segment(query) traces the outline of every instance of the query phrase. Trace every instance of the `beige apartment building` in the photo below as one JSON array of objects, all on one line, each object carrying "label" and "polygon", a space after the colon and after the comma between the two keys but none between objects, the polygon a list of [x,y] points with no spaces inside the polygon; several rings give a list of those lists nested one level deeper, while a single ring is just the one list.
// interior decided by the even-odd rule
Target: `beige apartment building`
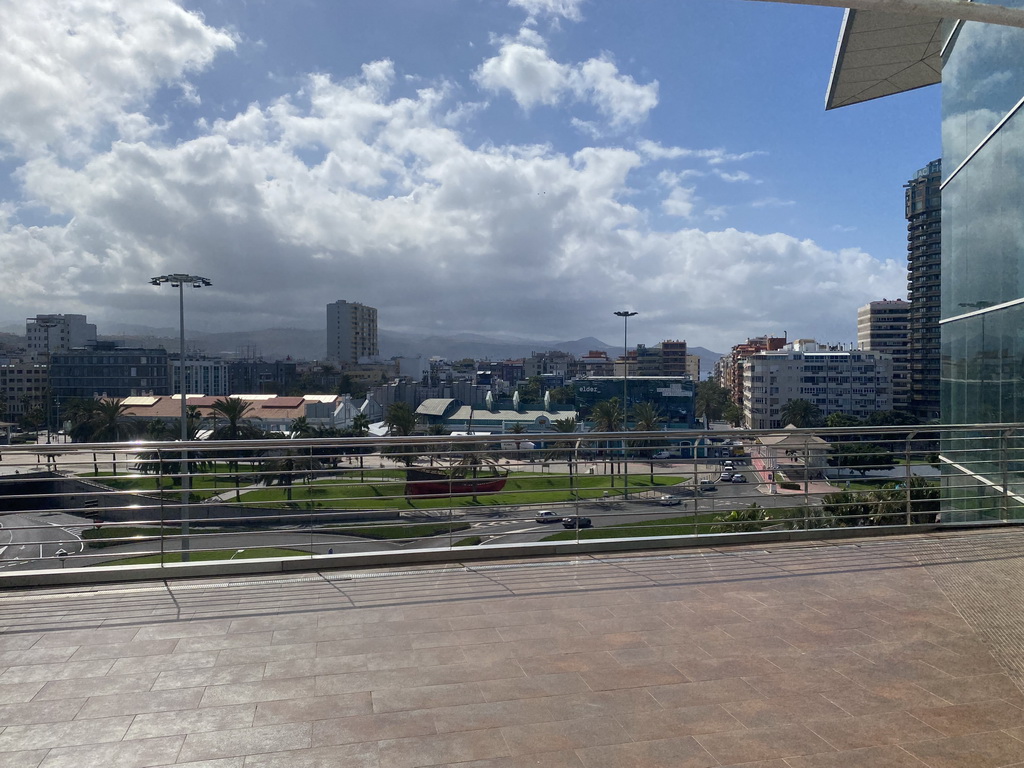
[{"label": "beige apartment building", "polygon": [[862,419],[875,412],[892,410],[892,358],[885,354],[860,350],[846,350],[824,347],[811,340],[799,340],[777,351],[757,353],[745,358],[743,370],[745,399],[743,405],[745,426],[752,429],[778,429],[786,427],[781,416],[782,408],[792,400],[806,400],[818,406],[824,416],[839,412]]}]

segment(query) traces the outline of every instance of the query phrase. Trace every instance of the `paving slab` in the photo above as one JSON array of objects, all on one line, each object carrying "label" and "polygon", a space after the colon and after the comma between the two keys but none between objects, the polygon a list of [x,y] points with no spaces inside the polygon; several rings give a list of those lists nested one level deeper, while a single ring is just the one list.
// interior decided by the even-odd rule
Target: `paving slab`
[{"label": "paving slab", "polygon": [[343,765],[358,768],[587,768],[747,766],[751,768],[1013,766],[1024,762],[1024,579],[1024,529],[987,529],[895,537],[591,555],[505,562],[424,566],[11,591],[0,597],[0,766],[245,768]]}]

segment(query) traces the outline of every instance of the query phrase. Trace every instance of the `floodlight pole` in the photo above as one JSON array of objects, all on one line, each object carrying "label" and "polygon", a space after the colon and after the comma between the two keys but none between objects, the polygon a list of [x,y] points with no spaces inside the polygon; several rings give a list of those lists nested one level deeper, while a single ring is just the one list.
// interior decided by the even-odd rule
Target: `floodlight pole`
[{"label": "floodlight pole", "polygon": [[[624,326],[624,354],[623,359],[624,363],[623,370],[624,375],[623,388],[623,433],[628,432],[628,318],[639,314],[634,311],[615,311],[615,315],[623,318]],[[628,464],[627,441],[624,436],[623,441],[623,493],[624,499],[628,499]]]},{"label": "floodlight pole", "polygon": [[187,419],[187,405],[185,375],[185,361],[186,357],[184,309],[184,287],[186,282],[197,288],[211,286],[212,282],[204,277],[179,273],[153,277],[150,284],[158,286],[164,283],[170,283],[171,287],[179,288],[179,313],[180,349],[179,372],[180,410],[180,439],[182,443],[180,475],[181,489],[181,562],[190,561],[189,528],[190,475],[189,471],[187,443],[189,438]]},{"label": "floodlight pole", "polygon": [[46,368],[45,406],[46,424],[46,444],[51,444],[51,415],[52,387],[52,371],[51,352],[50,331],[54,328],[58,327],[58,323],[52,319],[41,320],[37,318],[35,321],[37,326],[45,330]]}]

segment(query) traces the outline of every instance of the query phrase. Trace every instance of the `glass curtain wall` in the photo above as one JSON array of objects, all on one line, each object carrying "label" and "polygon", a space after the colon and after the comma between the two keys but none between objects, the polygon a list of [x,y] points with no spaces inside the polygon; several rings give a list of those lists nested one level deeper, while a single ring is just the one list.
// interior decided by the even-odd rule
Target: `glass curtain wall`
[{"label": "glass curtain wall", "polygon": [[[1007,424],[1024,421],[1024,107],[1024,30],[969,22],[955,29],[945,50],[943,71],[942,302],[942,419],[947,424]],[[961,432],[943,445],[947,481],[954,501],[943,517],[949,522],[1024,517],[1024,435],[1009,427]],[[999,0],[1002,5],[1024,7],[1024,0]]]}]

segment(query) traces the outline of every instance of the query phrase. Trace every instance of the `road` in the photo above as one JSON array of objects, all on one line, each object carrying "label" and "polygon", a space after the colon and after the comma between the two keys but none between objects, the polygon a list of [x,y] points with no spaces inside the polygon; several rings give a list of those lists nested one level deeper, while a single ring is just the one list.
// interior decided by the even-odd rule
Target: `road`
[{"label": "road", "polygon": [[0,518],[0,568],[61,568],[66,563],[58,554],[63,552],[67,558],[80,555],[85,548],[78,534],[85,528],[91,526],[91,521],[58,512],[42,512],[38,513],[7,514]]},{"label": "road", "polygon": [[[475,534],[490,544],[538,541],[562,530],[561,524],[541,525],[533,521],[540,507],[519,507],[500,510],[492,508],[456,513],[452,523],[469,524],[471,529],[452,530],[451,534],[403,541],[382,541],[329,534],[328,529],[313,530],[307,527],[236,533],[209,533],[194,525],[190,542],[191,549],[244,550],[259,547],[295,548],[319,554],[364,552],[397,549],[444,546]],[[93,566],[112,560],[160,551],[159,542],[146,541],[98,550],[86,549],[77,534],[94,523],[90,520],[56,512],[23,513],[0,516],[0,568],[49,568]],[[749,482],[739,484],[721,483],[694,498],[693,485],[671,486],[655,496],[626,499],[615,497],[584,502],[545,505],[561,515],[577,514],[591,518],[596,528],[704,513],[726,512],[756,503],[762,507],[801,506],[803,496],[766,494],[754,481],[757,475],[748,470],[742,470]],[[422,517],[401,520],[402,525],[425,521],[444,522],[448,515],[424,513]],[[181,548],[180,537],[167,537],[164,544],[167,552]],[[680,499],[679,505],[662,506],[657,499],[661,494]],[[680,466],[658,466],[658,471],[689,476]],[[56,555],[61,549],[69,554],[65,561]],[[713,473],[705,471],[697,473],[704,478]]]}]

